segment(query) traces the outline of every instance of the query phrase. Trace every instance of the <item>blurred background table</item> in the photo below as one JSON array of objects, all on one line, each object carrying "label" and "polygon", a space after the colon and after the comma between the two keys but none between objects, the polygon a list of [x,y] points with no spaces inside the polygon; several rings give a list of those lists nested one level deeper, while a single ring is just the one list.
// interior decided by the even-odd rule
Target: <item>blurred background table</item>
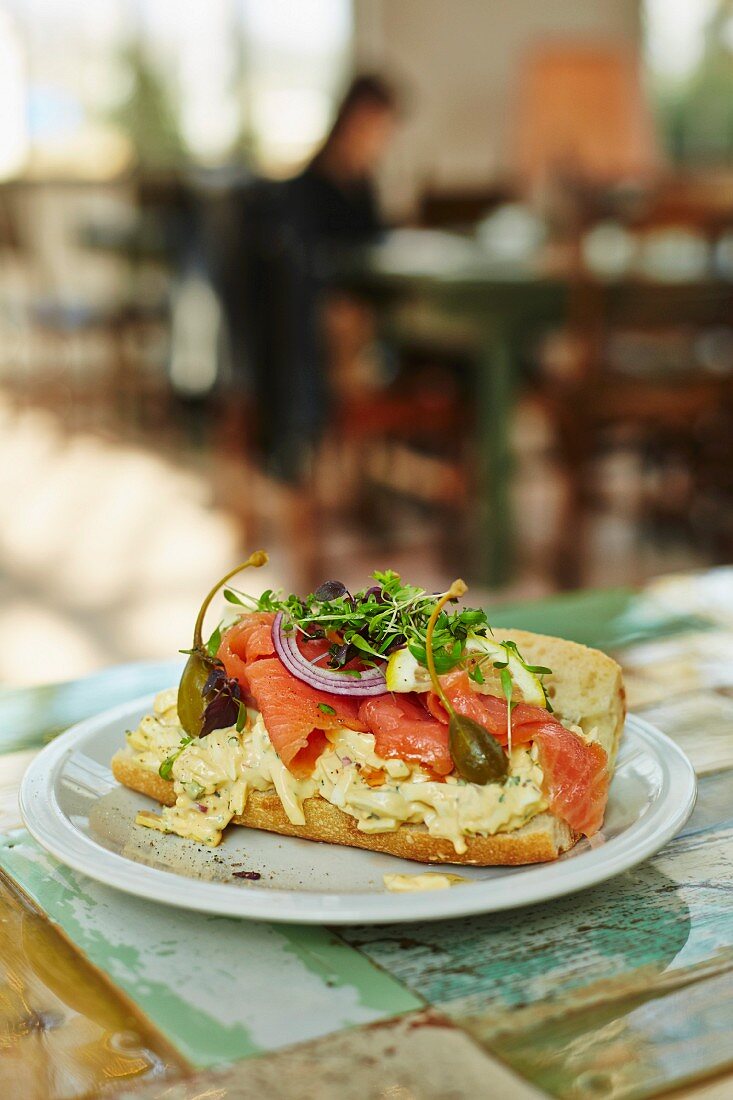
[{"label": "blurred background table", "polygon": [[[471,444],[473,479],[469,496],[477,510],[472,525],[475,555],[469,567],[478,582],[492,588],[506,584],[513,577],[514,530],[511,487],[514,471],[511,442],[516,402],[520,393],[534,393],[548,412],[559,437],[562,465],[570,481],[557,556],[557,578],[562,586],[578,585],[589,487],[581,482],[604,429],[615,422],[638,423],[690,422],[697,408],[724,407],[733,394],[729,380],[692,371],[681,378],[609,374],[600,342],[612,328],[657,329],[723,325],[729,316],[733,292],[729,280],[713,278],[667,283],[632,276],[602,279],[564,264],[557,270],[544,271],[537,262],[496,263],[468,238],[426,230],[406,230],[390,234],[384,244],[351,257],[340,276],[341,284],[373,301],[385,340],[400,349],[430,344],[446,353],[452,339],[471,367],[471,395],[467,403],[464,431]],[[555,378],[530,371],[532,348],[547,329],[559,329],[565,321],[588,342],[582,361],[570,377]],[[458,338],[450,323],[463,322]]]},{"label": "blurred background table", "polygon": [[[664,460],[672,436],[675,453],[699,451],[698,424],[730,416],[733,397],[732,373],[721,364],[674,364],[674,355],[650,357],[643,342],[673,340],[682,333],[722,334],[729,322],[733,291],[730,278],[713,272],[691,279],[675,272],[603,274],[577,264],[577,257],[565,252],[555,258],[534,255],[502,262],[481,246],[473,233],[416,228],[388,232],[380,244],[343,253],[330,284],[373,307],[377,335],[391,360],[402,364],[416,359],[443,365],[445,376],[469,375],[452,437],[464,443],[468,470],[462,489],[469,518],[458,509],[461,569],[486,588],[501,588],[516,578],[513,488],[516,471],[514,432],[517,402],[533,400],[546,417],[565,491],[552,566],[553,578],[561,588],[580,584],[586,553],[586,531],[598,493],[594,462],[615,445],[607,439],[619,433],[627,447],[635,432],[639,448]],[[379,391],[333,406],[332,434],[358,442],[363,434],[352,420],[368,419],[374,437],[394,435],[409,440],[414,432],[413,417],[424,416],[429,434],[430,410],[420,410],[408,388],[406,404],[395,406]],[[172,261],[155,219],[147,218],[122,230],[90,226],[83,235],[83,246],[120,259],[132,268],[144,261],[169,267]],[[570,366],[556,370],[541,363],[545,335],[564,331],[576,345]],[[707,492],[723,491],[727,454],[718,453],[717,464],[706,461]],[[195,203],[193,184],[177,186],[178,201],[185,207]],[[612,344],[630,338],[628,350]],[[445,420],[438,416],[437,438]]]},{"label": "blurred background table", "polygon": [[[548,277],[521,265],[501,267],[482,260],[468,242],[456,237],[412,230],[402,237],[402,250],[393,240],[354,259],[343,277],[343,285],[367,297],[376,306],[378,322],[388,341],[398,348],[434,340],[440,345],[440,332],[446,323],[463,322],[459,349],[471,365],[471,393],[462,430],[475,458],[470,496],[478,510],[471,527],[476,536],[471,571],[488,588],[505,585],[512,575],[513,526],[510,487],[513,470],[510,440],[513,412],[521,377],[522,358],[529,338],[543,327],[559,324],[567,309],[569,287],[566,279]],[[450,262],[450,247],[468,252],[462,263]],[[421,264],[419,258],[427,250],[433,258]]]},{"label": "blurred background table", "polygon": [[120,895],[56,863],[34,844],[17,819],[17,790],[24,769],[43,743],[73,721],[173,681],[179,664],[125,666],[80,681],[1,693],[0,880],[3,938],[0,989],[4,1055],[0,1063],[2,1094],[30,1100],[69,1100],[94,1095],[189,1100],[214,1093],[220,1098],[274,1095],[289,1100],[415,1095],[426,1100],[553,1096],[581,1100],[683,1096],[688,1100],[724,1100],[733,1088],[730,1030],[733,1025],[733,920],[729,899],[733,884],[733,571],[662,577],[640,591],[581,592],[502,610],[492,621],[549,631],[610,649],[624,664],[630,707],[658,724],[688,752],[700,777],[699,803],[684,832],[647,863],[589,892],[512,913],[422,925],[340,929],[256,924],[182,912]]}]

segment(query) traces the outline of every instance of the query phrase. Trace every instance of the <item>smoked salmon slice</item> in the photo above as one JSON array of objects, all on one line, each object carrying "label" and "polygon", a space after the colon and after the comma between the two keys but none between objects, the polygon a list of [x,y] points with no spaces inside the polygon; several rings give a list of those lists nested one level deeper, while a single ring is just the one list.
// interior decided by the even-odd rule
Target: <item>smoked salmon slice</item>
[{"label": "smoked salmon slice", "polygon": [[299,753],[307,747],[310,735],[315,730],[325,730],[343,727],[366,733],[367,728],[359,718],[358,712],[360,700],[349,696],[339,696],[312,688],[293,676],[276,656],[257,660],[246,666],[249,689],[263,718],[273,745],[283,763],[293,771],[292,765]]},{"label": "smoked salmon slice", "polygon": [[359,716],[364,724],[375,736],[375,751],[382,758],[394,757],[416,761],[427,766],[439,775],[447,775],[454,769],[449,747],[447,726],[426,712],[424,707],[405,695],[390,694],[364,699],[359,709]]},{"label": "smoked salmon slice", "polygon": [[[597,833],[602,824],[608,797],[610,779],[606,752],[599,743],[587,743],[559,723],[552,726],[537,727],[533,737],[538,749],[538,761],[543,773],[550,808],[577,832],[589,836]],[[527,726],[523,728],[529,732],[534,728]]]},{"label": "smoked salmon slice", "polygon": [[[607,801],[610,779],[607,756],[602,746],[596,743],[587,743],[542,708],[520,703],[512,711],[512,744],[536,743],[538,752],[538,762],[543,773],[546,796],[551,810],[566,821],[577,832],[592,836],[601,827]],[[455,671],[441,678],[441,684],[455,711],[479,721],[503,744],[508,744],[506,700],[473,691],[466,671]],[[437,696],[431,693],[428,698],[428,706],[432,714],[447,724],[448,719],[445,709]]]},{"label": "smoked salmon slice", "polygon": [[249,692],[249,684],[247,676],[247,665],[261,658],[273,656],[275,652],[272,636],[272,626],[275,617],[274,613],[255,612],[245,616],[225,631],[222,637],[216,656],[223,664],[228,677],[238,680],[245,690]]}]

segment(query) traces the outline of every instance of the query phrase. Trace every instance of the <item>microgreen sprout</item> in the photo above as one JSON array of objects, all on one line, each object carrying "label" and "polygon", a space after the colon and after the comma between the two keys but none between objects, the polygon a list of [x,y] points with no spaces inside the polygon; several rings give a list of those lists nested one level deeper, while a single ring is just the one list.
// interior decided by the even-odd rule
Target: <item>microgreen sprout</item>
[{"label": "microgreen sprout", "polygon": [[[363,666],[387,660],[395,650],[407,647],[419,663],[426,664],[426,630],[432,611],[445,593],[431,594],[422,588],[404,583],[396,571],[374,571],[371,578],[376,582],[366,589],[352,594],[340,581],[327,581],[305,599],[294,595],[283,598],[268,590],[256,603],[242,593],[234,593],[242,605],[260,611],[283,611],[285,629],[297,630],[305,639],[328,638],[327,668],[351,671],[344,667],[357,657]],[[460,609],[450,613],[441,608],[434,629],[433,646],[439,673],[448,672],[462,661],[468,633],[485,634],[490,630],[485,612],[479,609]]]},{"label": "microgreen sprout", "polygon": [[159,768],[159,774],[161,778],[168,780],[172,778],[172,767],[176,760],[187,746],[195,739],[191,737],[187,736],[182,739],[178,748],[162,762]]}]

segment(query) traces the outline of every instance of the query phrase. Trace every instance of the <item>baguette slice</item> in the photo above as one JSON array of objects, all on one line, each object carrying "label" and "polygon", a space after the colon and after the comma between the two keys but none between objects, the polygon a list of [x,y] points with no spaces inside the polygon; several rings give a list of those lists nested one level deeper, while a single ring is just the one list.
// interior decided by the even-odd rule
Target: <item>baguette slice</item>
[{"label": "baguette slice", "polygon": [[[467,852],[457,855],[451,841],[431,836],[423,825],[405,824],[393,832],[367,833],[358,830],[356,820],[318,795],[304,800],[305,825],[291,824],[276,793],[251,791],[243,814],[235,816],[232,823],[300,838],[366,849],[424,863],[474,864],[479,866],[512,865],[552,861],[579,841],[580,835],[547,810],[517,829],[488,836],[466,837]],[[580,724],[587,733],[595,727],[599,740],[609,755],[609,768],[613,768],[625,717],[625,698],[619,665],[603,653],[569,641],[526,632],[497,630],[494,636],[515,641],[528,663],[549,666],[554,672],[544,680],[557,715]],[[167,806],[175,803],[174,783],[141,766],[127,747],[113,756],[112,771],[118,782]]]},{"label": "baguette slice", "polygon": [[[318,795],[304,800],[305,825],[295,825],[290,822],[276,793],[253,791],[248,796],[244,813],[233,818],[231,823],[305,839],[362,848],[424,863],[442,863],[487,865],[513,865],[550,861],[573,846],[579,838],[566,824],[548,812],[541,813],[519,829],[509,833],[499,833],[492,836],[467,838],[467,851],[459,856],[449,840],[433,837],[423,825],[404,824],[394,832],[366,833],[359,830],[355,819]],[[175,801],[173,781],[164,779],[140,765],[129,750],[123,748],[112,759],[112,773],[120,783],[165,805],[173,805]]]}]

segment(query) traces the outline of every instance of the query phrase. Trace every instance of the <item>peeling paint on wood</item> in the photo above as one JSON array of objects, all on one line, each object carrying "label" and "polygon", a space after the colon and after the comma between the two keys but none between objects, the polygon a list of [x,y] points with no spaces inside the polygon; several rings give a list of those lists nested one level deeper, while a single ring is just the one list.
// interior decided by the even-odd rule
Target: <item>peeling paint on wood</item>
[{"label": "peeling paint on wood", "polygon": [[[701,801],[685,835],[672,842],[654,859],[611,882],[578,896],[510,913],[439,924],[343,930],[345,937],[430,1003],[439,1006],[492,1051],[552,1094],[572,1100],[636,1100],[733,1065],[733,878],[733,772],[703,780]],[[699,1027],[688,1019],[691,1005],[702,1022]]]},{"label": "peeling paint on wood", "polygon": [[576,1009],[571,998],[561,1011],[535,1013],[535,1020],[520,1020],[521,1012],[504,1020],[502,1030],[497,1032],[491,1018],[462,1020],[463,1026],[498,1055],[552,1095],[580,1100],[636,1100],[733,1066],[733,974],[729,957],[727,971],[717,977],[683,983],[680,989],[658,996],[648,991],[605,999],[601,992],[596,1004]]},{"label": "peeling paint on wood", "polygon": [[280,1100],[464,1100],[541,1100],[544,1095],[481,1050],[465,1033],[431,1011],[353,1030],[298,1046],[277,1054],[248,1060],[216,1074],[201,1075],[183,1084],[164,1087],[152,1086],[120,1095],[119,1100],[250,1100],[256,1097],[276,1097]]},{"label": "peeling paint on wood", "polygon": [[733,767],[733,699],[713,692],[697,692],[690,695],[670,699],[641,711],[644,718],[660,728],[677,742],[692,762],[698,775],[714,774]]},{"label": "peeling paint on wood", "polygon": [[507,1009],[561,997],[580,987],[646,966],[661,975],[670,967],[698,964],[733,943],[733,832],[723,828],[722,833],[696,833],[672,843],[654,859],[608,883],[573,897],[508,913],[433,924],[346,929],[341,934],[429,1002],[464,1016],[484,1008]]}]

